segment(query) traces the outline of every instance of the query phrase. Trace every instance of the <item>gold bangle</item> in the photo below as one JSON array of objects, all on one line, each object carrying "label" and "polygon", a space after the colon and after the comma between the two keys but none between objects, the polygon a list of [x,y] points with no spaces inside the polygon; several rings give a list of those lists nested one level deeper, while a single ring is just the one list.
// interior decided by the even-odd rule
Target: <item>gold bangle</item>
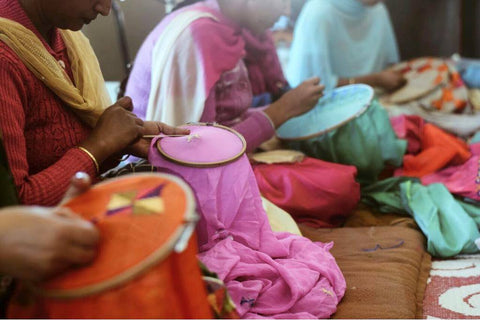
[{"label": "gold bangle", "polygon": [[101,173],[100,172],[100,168],[98,162],[91,152],[86,149],[86,148],[80,146],[76,147],[81,150],[89,156],[94,163],[96,168],[97,174]]},{"label": "gold bangle", "polygon": [[349,81],[349,85],[355,84],[356,82],[355,78],[351,77],[353,78],[349,78],[348,83]]}]

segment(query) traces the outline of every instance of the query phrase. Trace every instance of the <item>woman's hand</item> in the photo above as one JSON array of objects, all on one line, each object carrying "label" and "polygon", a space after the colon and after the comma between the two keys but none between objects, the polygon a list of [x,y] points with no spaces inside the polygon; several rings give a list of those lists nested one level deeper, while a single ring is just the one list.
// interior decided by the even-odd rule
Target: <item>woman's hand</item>
[{"label": "woman's hand", "polygon": [[144,122],[132,112],[133,108],[132,101],[129,97],[124,97],[108,108],[107,108],[99,119],[95,127],[88,138],[80,145],[91,152],[99,164],[112,155],[118,154],[128,146],[139,140],[144,135],[148,133],[144,126]]},{"label": "woman's hand", "polygon": [[398,89],[405,85],[407,81],[403,75],[402,72],[393,70],[385,70],[375,75],[375,86],[381,87],[382,88],[388,91],[393,91]]},{"label": "woman's hand", "polygon": [[[24,280],[40,281],[57,274],[71,267],[85,264],[91,261],[96,255],[96,246],[99,240],[99,234],[96,228],[89,222],[81,218],[66,208],[50,208],[20,206],[0,209],[0,273]],[[65,201],[87,190],[90,186],[90,179],[85,173],[78,173],[72,180],[70,188],[66,195]]]},{"label": "woman's hand", "polygon": [[[173,127],[163,123],[159,122],[149,121],[145,121],[144,124],[145,135],[158,135],[162,133],[168,135],[187,135],[191,132],[189,130],[179,127]],[[138,157],[143,158],[147,158],[150,145],[152,139],[144,138],[140,138],[137,142],[126,148],[124,151],[125,154],[131,154]]]},{"label": "woman's hand", "polygon": [[67,202],[71,199],[85,192],[90,189],[91,185],[91,179],[88,174],[87,174],[83,172],[77,172],[74,177],[72,177],[69,188],[67,190],[62,200],[59,205],[61,206]]},{"label": "woman's hand", "polygon": [[278,100],[265,109],[265,113],[270,117],[276,128],[278,127],[290,118],[300,115],[312,109],[318,102],[318,101],[323,95],[324,86],[320,84],[320,79],[316,77],[305,81],[297,87],[287,92]]}]

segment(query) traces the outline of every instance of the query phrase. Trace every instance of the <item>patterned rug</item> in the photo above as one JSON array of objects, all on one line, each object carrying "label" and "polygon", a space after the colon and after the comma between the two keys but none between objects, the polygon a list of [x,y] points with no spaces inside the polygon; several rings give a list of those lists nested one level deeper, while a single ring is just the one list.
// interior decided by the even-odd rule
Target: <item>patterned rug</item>
[{"label": "patterned rug", "polygon": [[433,260],[432,267],[425,294],[424,303],[424,318],[429,319],[480,319],[480,254],[478,255],[464,255],[448,260]]}]

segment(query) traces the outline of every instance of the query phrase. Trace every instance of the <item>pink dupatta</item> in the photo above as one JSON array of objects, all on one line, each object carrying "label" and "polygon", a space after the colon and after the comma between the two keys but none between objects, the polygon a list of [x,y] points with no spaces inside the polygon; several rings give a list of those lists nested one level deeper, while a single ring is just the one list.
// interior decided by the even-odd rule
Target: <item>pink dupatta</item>
[{"label": "pink dupatta", "polygon": [[[198,202],[197,210],[201,218],[197,226],[197,232],[199,244],[199,258],[208,268],[217,273],[225,283],[240,315],[244,318],[328,318],[333,314],[346,289],[345,280],[334,258],[329,251],[333,244],[315,243],[306,238],[288,233],[276,233],[272,231],[262,204],[260,193],[249,161],[245,155],[230,163],[206,168],[189,167],[166,160],[157,150],[156,145],[158,139],[154,139],[149,152],[149,162],[161,170],[178,175],[191,185],[194,191]],[[191,137],[170,138],[172,143],[176,143],[178,150],[176,154],[190,162],[193,157],[211,156],[212,161],[218,161],[220,150],[229,149],[232,143],[219,137],[214,139],[210,146],[204,142],[209,137],[204,128],[191,127]],[[194,150],[191,155],[185,155],[187,149]],[[202,144],[201,153],[195,144]],[[169,146],[170,151],[176,146]]]}]

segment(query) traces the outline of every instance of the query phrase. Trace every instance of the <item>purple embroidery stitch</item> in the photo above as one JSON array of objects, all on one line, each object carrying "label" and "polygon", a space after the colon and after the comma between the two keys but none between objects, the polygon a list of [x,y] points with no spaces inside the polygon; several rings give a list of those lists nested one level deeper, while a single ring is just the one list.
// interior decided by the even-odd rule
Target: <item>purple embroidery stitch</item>
[{"label": "purple embroidery stitch", "polygon": [[250,299],[243,297],[242,298],[240,304],[241,305],[246,304],[244,303],[248,303],[250,307],[254,307],[253,306],[255,302],[255,299]]},{"label": "purple embroidery stitch", "polygon": [[377,245],[373,248],[370,248],[362,249],[362,251],[367,252],[373,252],[378,250],[379,249],[384,250],[398,248],[402,246],[405,242],[404,240],[400,240],[399,243],[390,247],[383,247],[379,244],[375,244]]}]

